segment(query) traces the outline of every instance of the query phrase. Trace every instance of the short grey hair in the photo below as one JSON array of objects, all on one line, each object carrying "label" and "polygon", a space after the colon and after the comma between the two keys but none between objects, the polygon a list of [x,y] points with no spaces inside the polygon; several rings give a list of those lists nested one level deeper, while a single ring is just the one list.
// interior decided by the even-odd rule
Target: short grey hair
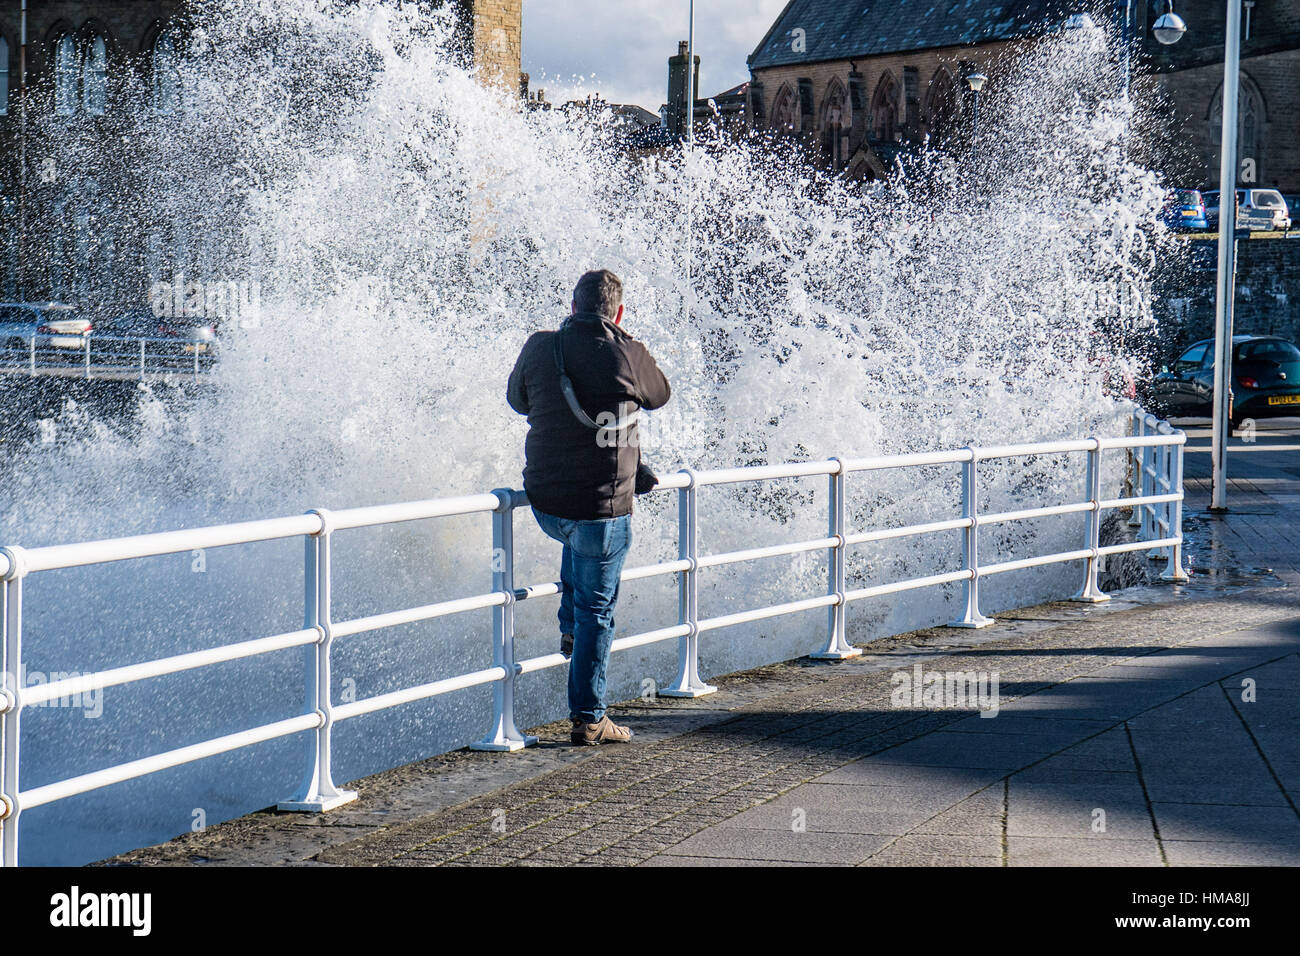
[{"label": "short grey hair", "polygon": [[587,272],[578,281],[573,292],[573,304],[576,312],[598,314],[610,320],[614,320],[623,301],[623,288],[620,278],[609,270],[602,269]]}]

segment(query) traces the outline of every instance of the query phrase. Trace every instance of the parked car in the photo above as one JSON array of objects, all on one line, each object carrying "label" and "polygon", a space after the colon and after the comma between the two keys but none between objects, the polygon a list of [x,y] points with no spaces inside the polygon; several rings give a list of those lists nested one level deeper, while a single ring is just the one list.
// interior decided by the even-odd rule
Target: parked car
[{"label": "parked car", "polygon": [[55,302],[34,303],[10,302],[0,304],[0,340],[7,350],[28,349],[34,337],[38,348],[49,346],[59,348],[80,349],[85,347],[87,337],[93,331],[91,322],[81,317],[74,306]]},{"label": "parked car", "polygon": [[187,319],[181,320],[155,316],[152,310],[146,307],[134,307],[102,321],[97,328],[97,334],[127,338],[157,339],[175,341],[183,352],[205,352],[215,350],[216,325]]},{"label": "parked car", "polygon": [[[1268,230],[1290,230],[1292,222],[1290,209],[1281,193],[1274,189],[1252,189],[1237,189],[1238,216],[1240,221],[1239,228]],[[1220,191],[1214,190],[1203,193],[1209,228],[1217,228],[1219,220]]]},{"label": "parked car", "polygon": [[[1236,429],[1244,419],[1300,415],[1300,347],[1279,337],[1242,335],[1233,337],[1231,424]],[[1152,401],[1167,416],[1180,416],[1212,414],[1214,378],[1214,339],[1206,339],[1192,345],[1154,379],[1151,392]]]},{"label": "parked car", "polygon": [[1204,197],[1198,190],[1179,189],[1170,194],[1163,215],[1164,222],[1170,229],[1207,229],[1209,225]]}]

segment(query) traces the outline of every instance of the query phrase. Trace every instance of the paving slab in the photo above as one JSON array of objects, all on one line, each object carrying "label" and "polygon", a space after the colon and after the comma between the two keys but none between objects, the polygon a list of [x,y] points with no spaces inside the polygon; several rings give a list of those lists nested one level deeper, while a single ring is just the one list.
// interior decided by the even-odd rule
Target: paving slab
[{"label": "paving slab", "polygon": [[[638,732],[631,745],[572,748],[564,722],[529,729],[542,743],[519,754],[451,753],[353,782],[362,798],[345,810],[314,819],[267,810],[115,858],[112,865],[501,865],[694,866],[739,865],[1300,865],[1300,749],[1295,732],[1300,705],[1291,689],[1300,675],[1300,559],[1270,571],[1261,541],[1238,534],[1233,521],[1195,514],[1189,516],[1194,578],[1187,587],[1159,584],[1120,593],[1109,605],[1051,604],[998,613],[999,625],[979,632],[934,628],[879,640],[850,614],[851,636],[867,653],[847,662],[794,661],[711,679],[719,693],[697,700],[622,701],[612,711]],[[916,664],[933,671],[998,671],[1001,700],[995,718],[956,708],[894,706],[891,676]],[[1300,526],[1297,509],[1276,507],[1269,520]],[[1105,810],[1105,830],[1094,830],[1095,810]]]}]

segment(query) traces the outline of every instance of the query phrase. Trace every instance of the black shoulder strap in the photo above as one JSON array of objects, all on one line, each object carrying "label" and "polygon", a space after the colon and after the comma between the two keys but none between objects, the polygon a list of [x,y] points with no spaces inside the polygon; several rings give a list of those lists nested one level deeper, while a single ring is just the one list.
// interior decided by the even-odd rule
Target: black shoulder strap
[{"label": "black shoulder strap", "polygon": [[637,422],[640,409],[636,409],[630,414],[610,425],[604,426],[599,425],[588,416],[577,399],[571,379],[567,376],[562,351],[561,334],[567,325],[567,321],[553,334],[553,347],[554,357],[558,372],[561,390],[572,412],[582,424],[589,428],[597,430],[605,429],[616,430],[624,429]]}]

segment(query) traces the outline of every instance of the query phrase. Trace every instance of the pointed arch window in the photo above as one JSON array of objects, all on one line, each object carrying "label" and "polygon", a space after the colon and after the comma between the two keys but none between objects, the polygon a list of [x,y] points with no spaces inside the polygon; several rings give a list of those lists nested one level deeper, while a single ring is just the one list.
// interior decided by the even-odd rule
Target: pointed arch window
[{"label": "pointed arch window", "polygon": [[159,35],[154,45],[152,59],[152,79],[153,105],[157,112],[167,114],[175,112],[179,105],[180,97],[180,80],[176,38],[173,30],[167,29]]},{"label": "pointed arch window", "polygon": [[823,158],[837,170],[846,163],[848,158],[844,142],[846,130],[853,125],[847,91],[837,77],[832,82],[823,101],[821,120]]},{"label": "pointed arch window", "polygon": [[795,94],[787,83],[779,90],[772,109],[771,120],[771,127],[781,131],[789,131],[797,128],[797,114]]},{"label": "pointed arch window", "polygon": [[960,99],[956,83],[952,75],[947,69],[940,67],[931,80],[926,109],[926,125],[932,144],[938,146],[946,142],[956,130],[960,111],[959,107]]},{"label": "pointed arch window", "polygon": [[65,35],[58,40],[55,49],[54,75],[55,79],[55,110],[60,115],[72,115],[77,112],[80,65],[76,41],[71,35]]},{"label": "pointed arch window", "polygon": [[[1237,160],[1239,177],[1243,160],[1250,159],[1254,161],[1257,182],[1263,166],[1263,129],[1266,118],[1263,100],[1258,88],[1251,77],[1242,73],[1239,90]],[[1212,103],[1208,119],[1210,125],[1209,138],[1213,154],[1217,156],[1221,149],[1222,137],[1222,111],[1223,91],[1221,85]]]},{"label": "pointed arch window", "polygon": [[102,115],[105,111],[107,80],[107,46],[103,37],[97,34],[88,42],[84,59],[82,79],[83,105],[87,113],[93,115]]},{"label": "pointed arch window", "polygon": [[879,142],[892,142],[896,139],[898,102],[898,84],[891,74],[886,74],[879,83],[871,105],[871,131],[874,139]]}]

